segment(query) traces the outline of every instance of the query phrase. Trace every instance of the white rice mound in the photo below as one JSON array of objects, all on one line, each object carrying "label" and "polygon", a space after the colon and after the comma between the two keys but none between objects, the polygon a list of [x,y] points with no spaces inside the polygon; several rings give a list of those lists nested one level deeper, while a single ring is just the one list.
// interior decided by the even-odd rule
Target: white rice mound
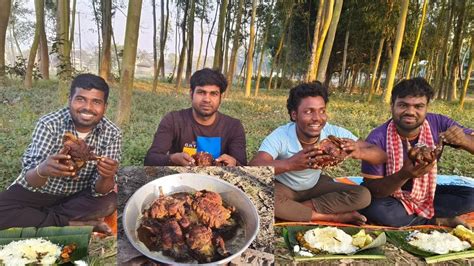
[{"label": "white rice mound", "polygon": [[341,230],[335,227],[326,227],[324,228],[317,228],[307,231],[304,235],[305,240],[311,247],[334,254],[346,254],[355,252],[358,248],[352,245],[352,237],[348,234]]},{"label": "white rice mound", "polygon": [[[14,241],[0,248],[0,264],[8,266],[11,265],[25,265],[31,263],[46,265],[50,265],[54,264],[59,257],[61,253],[61,247],[57,245],[52,243],[48,240],[40,238],[34,239],[29,239]],[[38,254],[43,254],[39,260],[38,258]]]},{"label": "white rice mound", "polygon": [[423,233],[416,233],[413,237],[408,243],[423,250],[439,254],[446,254],[450,252],[457,252],[465,250],[472,246],[466,241],[462,241],[454,235],[447,233],[443,233],[436,231],[434,231],[429,234]]}]

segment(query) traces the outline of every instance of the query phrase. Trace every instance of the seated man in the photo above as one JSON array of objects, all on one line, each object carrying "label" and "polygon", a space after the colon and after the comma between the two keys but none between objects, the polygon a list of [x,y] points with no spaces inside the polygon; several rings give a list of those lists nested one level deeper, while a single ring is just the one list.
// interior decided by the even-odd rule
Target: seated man
[{"label": "seated man", "polygon": [[[109,91],[107,83],[100,77],[90,74],[80,74],[72,81],[69,99],[67,107],[41,117],[36,126],[32,136],[32,140],[25,152],[22,159],[22,170],[19,176],[8,189],[0,193],[0,229],[12,227],[35,227],[81,225],[93,225],[97,231],[106,231],[110,230],[103,221],[103,217],[110,215],[116,208],[115,177],[118,167],[121,154],[121,130],[103,115],[106,110]],[[83,139],[96,157],[91,161],[87,161],[80,170],[76,172],[71,164],[71,155],[65,153],[63,139],[66,133],[70,133],[76,137]]]},{"label": "seated man", "polygon": [[217,164],[231,166],[246,165],[246,145],[244,129],[239,120],[218,112],[222,96],[228,86],[225,78],[220,72],[207,68],[194,72],[190,80],[190,95],[193,107],[167,113],[161,121],[155,134],[153,142],[147,153],[144,162],[145,166],[164,166],[173,165],[182,166],[199,165],[192,156],[198,152],[205,152],[211,155]]},{"label": "seated man", "polygon": [[376,146],[359,140],[350,132],[343,128],[327,123],[326,105],[328,101],[328,90],[319,82],[307,84],[301,84],[291,89],[287,103],[287,107],[291,122],[278,128],[265,138],[257,154],[249,165],[273,166],[275,170],[275,218],[293,221],[307,221],[314,220],[361,224],[365,223],[366,218],[356,211],[367,206],[370,202],[370,194],[368,190],[361,186],[343,184],[336,182],[330,177],[321,173],[321,169],[314,168],[315,156],[321,155],[321,151],[317,148],[317,143],[331,135],[345,139],[343,148],[352,158],[366,160],[370,163],[383,163],[386,159],[386,154]]},{"label": "seated man", "polygon": [[[434,93],[432,88],[422,77],[400,81],[393,89],[391,99],[391,108],[392,118],[369,134],[367,141],[376,145],[386,151],[388,155],[388,160],[385,164],[373,165],[362,162],[362,173],[365,186],[372,192],[372,202],[362,213],[372,222],[383,225],[394,226],[404,226],[428,224],[437,224],[452,226],[462,223],[457,217],[462,214],[474,211],[474,188],[459,186],[436,186],[437,166],[437,159],[441,158],[441,153],[435,155],[432,162],[415,162],[408,158],[408,148],[420,144],[432,149],[442,140],[447,145],[474,153],[474,137],[469,135],[473,130],[464,128],[450,118],[439,114],[427,113],[429,103]],[[442,147],[438,147],[438,151],[442,151]]]}]

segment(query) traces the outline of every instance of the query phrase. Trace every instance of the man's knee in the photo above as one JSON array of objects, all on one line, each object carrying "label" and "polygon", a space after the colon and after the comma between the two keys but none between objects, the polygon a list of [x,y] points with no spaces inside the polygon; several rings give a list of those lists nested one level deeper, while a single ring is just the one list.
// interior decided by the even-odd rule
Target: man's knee
[{"label": "man's knee", "polygon": [[354,208],[359,209],[357,210],[365,208],[370,205],[371,201],[371,194],[369,190],[365,187],[361,186],[354,186],[353,190],[351,192],[353,199],[354,204]]}]

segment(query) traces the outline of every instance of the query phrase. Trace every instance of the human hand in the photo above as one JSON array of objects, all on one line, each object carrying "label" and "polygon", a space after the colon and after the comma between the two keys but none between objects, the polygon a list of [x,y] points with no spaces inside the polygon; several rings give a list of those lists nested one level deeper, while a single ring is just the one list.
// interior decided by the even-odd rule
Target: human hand
[{"label": "human hand", "polygon": [[442,133],[440,133],[440,139],[444,142],[452,145],[461,146],[465,145],[468,140],[464,131],[461,127],[454,125],[453,125],[446,131]]},{"label": "human hand", "polygon": [[191,166],[195,165],[195,160],[188,154],[184,152],[180,152],[182,153],[175,153],[170,155],[170,161],[174,164],[178,166]]},{"label": "human hand", "polygon": [[119,164],[117,161],[107,157],[101,157],[97,164],[97,168],[99,175],[103,177],[104,178],[113,178],[115,175],[118,169]]},{"label": "human hand", "polygon": [[343,143],[341,146],[342,149],[347,153],[348,153],[348,158],[361,159],[362,157],[362,150],[358,141],[354,141],[353,139],[346,138],[342,138],[343,142]]},{"label": "human hand", "polygon": [[403,178],[408,179],[416,178],[421,177],[428,173],[434,166],[436,162],[436,160],[430,163],[424,162],[426,163],[415,163],[409,159],[406,159],[403,164],[402,169],[401,167],[400,171],[402,174]]},{"label": "human hand", "polygon": [[42,177],[50,177],[75,176],[76,174],[73,166],[67,165],[59,162],[62,161],[66,161],[71,160],[71,156],[66,154],[61,153],[61,150],[59,153],[48,156],[45,161],[41,162],[37,167],[37,173]]},{"label": "human hand", "polygon": [[223,164],[225,166],[236,166],[237,164],[237,162],[235,158],[231,156],[226,154],[223,154],[216,159],[215,158],[216,164]]},{"label": "human hand", "polygon": [[300,151],[291,157],[287,159],[287,163],[291,171],[297,171],[312,168],[314,168],[314,162],[316,161],[314,158],[315,156],[322,155],[323,151],[319,149],[314,145],[313,146],[309,146]]}]

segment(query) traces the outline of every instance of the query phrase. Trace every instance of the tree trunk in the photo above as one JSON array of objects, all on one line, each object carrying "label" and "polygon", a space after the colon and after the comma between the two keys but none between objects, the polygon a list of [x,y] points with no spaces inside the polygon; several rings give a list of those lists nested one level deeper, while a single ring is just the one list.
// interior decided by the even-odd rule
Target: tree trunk
[{"label": "tree trunk", "polygon": [[216,40],[215,51],[214,55],[213,68],[222,71],[223,52],[222,49],[223,37],[223,33],[225,25],[225,21],[227,10],[228,0],[222,0],[222,4],[220,8],[219,20],[218,25],[218,31]]},{"label": "tree trunk", "polygon": [[[61,66],[59,71],[59,98],[58,96],[59,103],[63,104],[67,100],[68,90],[72,72],[71,69],[70,51],[69,28],[69,2],[63,1],[58,1],[58,12],[59,36],[61,42],[59,52],[60,53],[59,58]],[[76,4],[74,0],[73,5]]]},{"label": "tree trunk", "polygon": [[44,4],[43,0],[35,0],[34,4],[35,4],[36,23],[33,43],[30,50],[25,76],[24,83],[25,88],[29,88],[28,89],[32,87],[32,76],[36,55],[38,49],[40,29],[40,24],[37,22],[40,21],[44,16]]},{"label": "tree trunk", "polygon": [[229,52],[228,54],[229,48],[229,44],[231,37],[231,29],[233,29],[235,17],[235,14],[231,20],[232,8],[232,0],[228,5],[227,16],[225,26],[223,42],[225,44],[223,48],[223,71],[224,76],[226,76],[228,71],[228,67],[229,59],[228,60]]},{"label": "tree trunk", "polygon": [[321,35],[319,39],[318,41],[317,39],[317,48],[314,60],[314,66],[312,74],[311,72],[310,80],[316,80],[320,61],[321,56],[324,44],[333,15],[334,4],[334,0],[328,0],[328,1],[325,6],[325,18],[324,20],[322,29],[320,33]]},{"label": "tree trunk", "polygon": [[165,66],[164,62],[165,57],[164,53],[167,37],[169,18],[169,0],[166,1],[166,4],[167,12],[165,17],[164,8],[165,3],[164,0],[161,0],[160,11],[161,11],[160,28],[160,56],[158,62],[158,68],[157,72],[159,72],[155,75],[160,75],[163,79],[165,76]]},{"label": "tree trunk", "polygon": [[177,74],[176,79],[176,94],[178,93],[181,87],[182,75],[184,66],[184,62],[186,54],[187,44],[186,31],[187,17],[188,15],[189,1],[186,1],[185,9],[184,12],[183,23],[181,24],[182,32],[182,45],[180,54],[179,58]]},{"label": "tree trunk", "polygon": [[232,87],[233,82],[233,78],[237,61],[236,59],[238,50],[240,45],[240,37],[241,25],[244,1],[243,0],[239,0],[237,8],[236,26],[233,41],[231,54],[230,59],[229,68],[227,74],[227,80],[229,89],[233,88]]},{"label": "tree trunk", "polygon": [[468,86],[470,81],[471,73],[473,68],[474,60],[474,38],[471,38],[470,53],[470,59],[469,63],[465,76],[464,85],[463,83],[463,88],[460,99],[460,107],[461,111],[464,107],[464,104],[467,92]]},{"label": "tree trunk", "polygon": [[118,126],[122,127],[129,122],[131,115],[132,94],[134,78],[134,74],[137,50],[137,46],[139,34],[139,28],[142,5],[142,0],[129,0],[127,17],[122,66],[122,72],[119,93],[119,100],[117,110],[117,117],[116,121]]},{"label": "tree trunk", "polygon": [[329,60],[331,54],[334,41],[338,23],[342,9],[343,4],[343,0],[336,0],[335,3],[334,12],[329,29],[328,33],[327,38],[324,44],[324,50],[322,55],[320,64],[318,68],[317,80],[322,81],[320,82],[325,82],[326,78],[326,73]]},{"label": "tree trunk", "polygon": [[390,102],[392,87],[393,86],[398,63],[399,56],[403,40],[403,37],[405,29],[406,19],[408,11],[409,4],[409,0],[402,0],[401,14],[399,20],[397,28],[397,33],[394,47],[392,57],[389,68],[387,72],[387,82],[386,88],[384,94],[383,100],[386,104]]},{"label": "tree trunk", "polygon": [[14,41],[15,46],[19,54],[19,57],[22,59],[24,59],[21,48],[18,41],[17,34],[15,30],[15,24],[12,23],[10,26],[11,26],[11,35]]},{"label": "tree trunk", "polygon": [[39,69],[43,79],[48,80],[49,80],[49,59],[48,46],[47,39],[45,31],[44,16],[44,3],[42,3],[41,14],[41,16],[37,18],[37,19],[36,23],[39,30],[39,47],[38,51],[39,59]]},{"label": "tree trunk", "polygon": [[462,32],[466,13],[465,10],[467,8],[466,4],[460,1],[458,3],[459,7],[459,11],[456,28],[455,29],[453,43],[453,47],[451,59],[449,79],[448,91],[447,100],[452,101],[457,99],[457,84],[459,69],[460,59],[459,61],[462,44]]},{"label": "tree trunk", "polygon": [[101,36],[100,31],[101,33],[100,26],[100,20],[98,12],[97,13],[96,2],[98,0],[91,0],[93,8],[95,19],[97,31],[97,38],[98,56],[97,60],[98,58],[97,64],[98,70],[100,70],[100,66],[102,55],[101,40]]},{"label": "tree trunk", "polygon": [[411,72],[412,66],[413,65],[417,50],[418,45],[420,40],[423,27],[425,18],[426,16],[426,12],[429,0],[424,0],[421,18],[420,23],[418,29],[417,35],[410,60],[409,63],[407,72],[406,77],[408,80],[411,76]]},{"label": "tree trunk", "polygon": [[349,29],[346,30],[344,46],[343,57],[341,73],[341,77],[339,82],[339,86],[344,87],[345,80],[346,64],[347,60],[348,42],[350,33]]},{"label": "tree trunk", "polygon": [[[265,30],[261,47],[260,57],[259,61],[258,68],[255,85],[255,96],[258,96],[259,89],[260,85],[261,73],[266,47],[267,46],[268,34],[270,30],[271,15],[268,15],[266,19],[266,23]],[[273,0],[270,5],[270,7],[273,7]]]},{"label": "tree trunk", "polygon": [[379,45],[377,54],[373,69],[369,92],[368,100],[369,104],[372,100],[373,96],[375,93],[375,84],[376,82],[379,65],[383,49],[384,41],[385,41],[385,37],[382,36],[379,42]]},{"label": "tree trunk", "polygon": [[186,67],[185,78],[186,84],[189,84],[192,72],[194,43],[194,29],[195,7],[195,0],[190,0],[191,4],[188,21],[187,46],[188,51],[187,52],[187,62]]},{"label": "tree trunk", "polygon": [[112,42],[113,40],[114,49],[116,60],[118,71],[118,75],[120,79],[121,77],[121,63],[119,59],[119,56],[117,48],[115,39],[113,29],[112,30]]},{"label": "tree trunk", "polygon": [[[152,6],[153,26],[153,79],[152,92],[155,93],[157,92],[157,87],[159,71],[158,65],[157,46],[157,33],[156,12],[156,0],[152,0]],[[162,21],[161,25],[163,25],[164,19],[165,18],[161,17],[161,21]],[[162,33],[160,35],[160,42],[162,37],[162,36],[161,37]],[[163,10],[163,6],[161,6],[162,11]],[[163,3],[163,1],[160,2]]]},{"label": "tree trunk", "polygon": [[289,1],[290,5],[288,14],[285,16],[285,20],[284,22],[278,47],[271,63],[271,67],[269,76],[269,80],[267,85],[267,89],[270,90],[272,81],[274,68],[277,68],[278,64],[278,59],[280,55],[283,45],[286,33],[292,13],[293,7],[293,5],[291,1]]},{"label": "tree trunk", "polygon": [[200,67],[202,51],[202,49],[204,41],[203,39],[204,35],[203,32],[204,34],[203,22],[206,11],[206,8],[207,0],[204,0],[202,9],[203,8],[200,21],[200,29],[201,33],[200,40],[200,44],[198,56],[196,64],[196,69],[197,71]]},{"label": "tree trunk", "polygon": [[[441,54],[441,58],[438,62],[438,64],[435,75],[435,83],[434,87],[436,91],[436,98],[442,99],[443,93],[443,82],[448,75],[447,70],[447,65],[448,47],[449,37],[450,35],[453,16],[454,11],[451,9],[449,9],[449,13],[448,18],[446,22],[446,28],[444,33],[442,46],[440,50]],[[440,19],[439,23],[443,22]],[[443,5],[444,8],[448,8],[446,7]]]},{"label": "tree trunk", "polygon": [[219,10],[219,2],[216,7],[216,10],[212,25],[209,33],[208,36],[206,47],[204,59],[203,64],[203,68],[205,68],[206,62],[207,60],[208,48],[210,40],[215,24],[215,23],[217,19],[217,15]]},{"label": "tree trunk", "polygon": [[10,15],[12,0],[0,0],[0,6],[3,8],[0,8],[0,85],[2,85],[5,81],[5,75],[6,77],[5,68],[5,49],[6,33],[8,25],[8,23]]},{"label": "tree trunk", "polygon": [[112,0],[101,0],[102,22],[102,43],[103,41],[102,49],[103,49],[100,68],[100,73],[99,71],[101,77],[108,81],[112,81],[111,70],[111,42],[112,20]]},{"label": "tree trunk", "polygon": [[255,21],[257,5],[257,0],[252,0],[252,12],[250,26],[250,36],[248,53],[247,58],[247,70],[245,88],[245,97],[249,97],[251,92],[251,86],[253,69],[253,55],[255,44]]},{"label": "tree trunk", "polygon": [[316,68],[317,68],[316,63],[315,61],[318,47],[319,36],[322,19],[323,10],[325,5],[325,0],[320,0],[319,3],[317,14],[314,31],[310,59],[310,64],[309,64],[307,73],[306,77],[306,81],[309,82],[313,81],[317,77],[316,76],[312,74],[314,73]]}]

